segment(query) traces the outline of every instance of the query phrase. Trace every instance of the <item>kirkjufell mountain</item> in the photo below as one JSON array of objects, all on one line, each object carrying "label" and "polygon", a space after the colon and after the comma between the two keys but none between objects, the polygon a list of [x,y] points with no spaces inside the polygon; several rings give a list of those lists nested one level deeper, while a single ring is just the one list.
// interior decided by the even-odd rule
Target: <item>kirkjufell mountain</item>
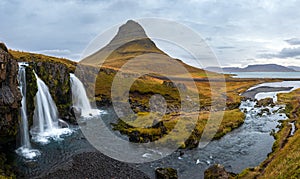
[{"label": "kirkjufell mountain", "polygon": [[[119,29],[117,33],[111,41],[104,47],[93,54],[84,59],[79,63],[90,65],[101,65],[104,67],[118,69],[124,65],[128,60],[148,54],[157,54],[161,57],[156,56],[155,60],[155,64],[163,68],[168,69],[168,63],[175,60],[189,71],[193,76],[198,77],[204,77],[194,74],[204,74],[202,73],[211,74],[216,74],[214,73],[205,71],[201,69],[188,65],[179,59],[173,58],[157,47],[155,43],[148,37],[145,31],[142,26],[138,23],[132,20],[128,20],[126,23],[119,27]],[[175,70],[173,74],[176,75],[176,68],[171,70]],[[137,65],[142,65],[144,64],[139,64],[137,61]]]}]

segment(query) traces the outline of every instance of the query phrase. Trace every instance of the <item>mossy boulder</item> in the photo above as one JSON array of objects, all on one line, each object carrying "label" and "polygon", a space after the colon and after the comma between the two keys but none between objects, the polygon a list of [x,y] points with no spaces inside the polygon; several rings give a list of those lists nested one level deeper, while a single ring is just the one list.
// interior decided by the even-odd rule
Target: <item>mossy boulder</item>
[{"label": "mossy boulder", "polygon": [[157,168],[155,171],[156,179],[178,179],[178,177],[177,170],[176,170],[172,168]]},{"label": "mossy boulder", "polygon": [[265,98],[263,99],[262,99],[258,101],[256,106],[254,107],[263,107],[261,106],[265,107],[270,105],[273,106],[274,104],[273,99],[271,98]]},{"label": "mossy boulder", "polygon": [[204,178],[205,179],[229,179],[234,177],[233,175],[235,174],[230,173],[225,170],[224,166],[223,166],[219,164],[217,164],[210,166],[206,171],[205,169]]}]

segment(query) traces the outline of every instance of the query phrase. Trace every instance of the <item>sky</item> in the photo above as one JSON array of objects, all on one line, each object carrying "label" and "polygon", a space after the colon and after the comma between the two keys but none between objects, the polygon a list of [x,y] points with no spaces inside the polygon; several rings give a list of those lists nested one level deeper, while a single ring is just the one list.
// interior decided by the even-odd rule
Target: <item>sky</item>
[{"label": "sky", "polygon": [[[221,66],[233,66],[242,67],[252,64],[259,64],[274,63],[287,66],[292,65],[300,66],[300,1],[294,0],[249,0],[245,1],[239,0],[222,1],[210,0],[188,0],[184,1],[170,0],[146,0],[140,1],[128,0],[26,0],[0,0],[0,38],[9,48],[51,55],[78,61],[83,51],[95,37],[116,24],[124,24],[128,19],[155,18],[163,18],[181,23],[191,28],[199,34],[211,48],[217,57]],[[172,57],[176,57],[176,52],[168,51]],[[157,45],[164,50],[163,44]]]}]

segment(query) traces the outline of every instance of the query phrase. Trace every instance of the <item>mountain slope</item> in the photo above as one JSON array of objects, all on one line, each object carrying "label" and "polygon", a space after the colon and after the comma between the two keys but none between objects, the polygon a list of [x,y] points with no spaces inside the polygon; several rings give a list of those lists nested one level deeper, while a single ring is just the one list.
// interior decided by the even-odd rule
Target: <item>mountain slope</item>
[{"label": "mountain slope", "polygon": [[300,73],[300,67],[298,66],[288,66],[288,68],[290,68],[296,71],[299,71]]}]

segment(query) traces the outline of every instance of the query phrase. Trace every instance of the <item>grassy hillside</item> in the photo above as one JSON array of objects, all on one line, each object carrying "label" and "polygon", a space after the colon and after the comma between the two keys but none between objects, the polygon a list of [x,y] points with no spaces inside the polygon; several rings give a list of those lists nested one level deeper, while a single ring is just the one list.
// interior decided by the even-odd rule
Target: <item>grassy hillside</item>
[{"label": "grassy hillside", "polygon": [[77,63],[73,61],[63,58],[59,58],[45,55],[41,54],[39,54],[27,52],[12,50],[10,49],[9,51],[18,62],[47,62],[60,63],[64,64],[72,71],[74,71]]}]

